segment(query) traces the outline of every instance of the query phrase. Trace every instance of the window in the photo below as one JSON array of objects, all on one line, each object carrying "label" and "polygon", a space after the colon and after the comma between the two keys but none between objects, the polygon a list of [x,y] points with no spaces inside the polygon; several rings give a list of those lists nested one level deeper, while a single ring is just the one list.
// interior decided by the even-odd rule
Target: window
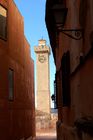
[{"label": "window", "polygon": [[13,100],[14,96],[14,71],[11,69],[9,69],[8,77],[9,75],[8,79],[9,77],[9,100]]},{"label": "window", "polygon": [[63,102],[63,106],[69,106],[70,104],[70,78],[69,80],[70,72],[70,56],[69,51],[63,55],[62,60],[62,94],[63,98],[62,96]]},{"label": "window", "polygon": [[7,11],[4,7],[0,5],[0,38],[5,39],[6,39],[6,23]]}]

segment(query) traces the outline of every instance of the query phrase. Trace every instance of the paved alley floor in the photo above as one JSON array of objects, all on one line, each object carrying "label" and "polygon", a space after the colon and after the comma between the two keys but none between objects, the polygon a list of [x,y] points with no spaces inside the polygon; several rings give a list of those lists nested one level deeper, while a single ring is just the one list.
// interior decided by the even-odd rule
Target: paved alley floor
[{"label": "paved alley floor", "polygon": [[36,139],[37,140],[56,140],[56,132],[55,131],[47,130],[49,131],[45,131],[37,132],[36,136],[37,134]]},{"label": "paved alley floor", "polygon": [[40,136],[35,138],[37,139],[35,140],[56,140],[56,137],[46,136]]}]

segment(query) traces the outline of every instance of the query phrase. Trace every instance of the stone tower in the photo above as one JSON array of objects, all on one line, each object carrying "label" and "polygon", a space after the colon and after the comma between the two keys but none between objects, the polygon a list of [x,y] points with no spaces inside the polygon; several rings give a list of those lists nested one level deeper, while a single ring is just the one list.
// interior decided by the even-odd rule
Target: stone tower
[{"label": "stone tower", "polygon": [[42,111],[42,112],[50,114],[50,78],[49,65],[49,61],[50,49],[47,45],[46,47],[46,40],[41,39],[40,41],[39,39],[39,43],[37,47],[34,47],[34,50],[36,54],[36,74],[37,80],[36,78],[37,82],[37,110]]}]

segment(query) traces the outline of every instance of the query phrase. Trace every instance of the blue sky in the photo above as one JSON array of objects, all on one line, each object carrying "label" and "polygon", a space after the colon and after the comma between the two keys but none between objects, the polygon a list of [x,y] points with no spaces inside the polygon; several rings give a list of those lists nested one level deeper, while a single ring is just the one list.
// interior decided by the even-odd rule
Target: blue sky
[{"label": "blue sky", "polygon": [[[38,44],[38,40],[42,38],[46,40],[47,41],[47,45],[50,45],[47,31],[45,23],[45,6],[46,0],[14,0],[19,10],[24,18],[24,33],[27,39],[30,44],[31,48],[31,55],[34,60],[34,64],[36,59],[34,51],[34,46],[37,46]],[[53,83],[55,74],[55,69],[53,57],[52,53],[51,52],[50,61],[50,90],[52,95],[54,91]],[[36,64],[35,66],[35,74],[36,72]],[[36,80],[35,81],[35,86],[36,84]],[[35,78],[36,79],[36,75]],[[53,107],[53,104],[52,105]]]}]

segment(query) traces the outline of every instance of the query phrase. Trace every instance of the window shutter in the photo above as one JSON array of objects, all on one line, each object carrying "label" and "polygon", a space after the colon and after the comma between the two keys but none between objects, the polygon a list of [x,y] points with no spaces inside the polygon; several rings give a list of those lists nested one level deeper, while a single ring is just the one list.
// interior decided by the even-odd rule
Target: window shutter
[{"label": "window shutter", "polygon": [[69,51],[63,55],[62,60],[62,90],[63,102],[63,106],[69,106],[70,104],[70,78],[69,80],[70,72],[70,56]]}]

